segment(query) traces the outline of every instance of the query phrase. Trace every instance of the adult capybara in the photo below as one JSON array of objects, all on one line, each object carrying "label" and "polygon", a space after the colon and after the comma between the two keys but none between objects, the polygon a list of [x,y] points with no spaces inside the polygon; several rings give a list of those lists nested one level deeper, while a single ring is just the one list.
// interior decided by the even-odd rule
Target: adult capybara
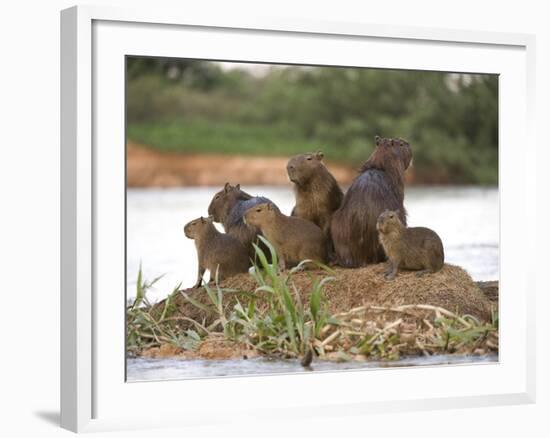
[{"label": "adult capybara", "polygon": [[233,186],[228,183],[226,183],[223,189],[215,194],[208,208],[208,214],[212,217],[214,221],[222,224],[225,232],[237,238],[247,249],[251,260],[255,259],[255,252],[252,243],[260,244],[265,253],[266,249],[257,237],[261,233],[258,227],[245,224],[243,220],[244,213],[253,206],[263,203],[269,203],[273,205],[277,208],[273,202],[264,197],[255,197],[245,192],[240,189],[240,184]]},{"label": "adult capybara", "polygon": [[291,158],[287,165],[287,172],[290,180],[293,184],[296,202],[291,215],[311,221],[321,228],[331,249],[330,224],[333,213],[340,207],[343,197],[343,193],[335,179],[322,162],[323,152],[299,154]]},{"label": "adult capybara", "polygon": [[184,227],[184,232],[187,237],[194,240],[197,251],[198,259],[198,275],[196,284],[192,287],[200,287],[205,270],[209,270],[211,281],[214,280],[217,272],[219,281],[237,274],[248,271],[249,263],[248,253],[244,245],[231,235],[220,233],[215,227],[210,219],[201,217],[188,223]]},{"label": "adult capybara", "polygon": [[398,269],[413,270],[418,271],[416,276],[421,276],[428,272],[437,272],[444,266],[444,251],[441,239],[433,230],[423,227],[414,227],[408,228],[401,222],[398,212],[386,210],[378,217],[377,226],[380,242],[389,260],[389,265],[384,277],[389,280],[395,279]]},{"label": "adult capybara", "polygon": [[306,259],[324,263],[327,259],[327,251],[325,238],[321,229],[312,222],[297,217],[284,215],[270,204],[264,203],[251,208],[245,214],[246,223],[259,227],[266,238],[273,246],[278,256],[280,269],[284,269],[293,266]]},{"label": "adult capybara", "polygon": [[341,206],[333,215],[331,223],[331,234],[334,246],[337,264],[347,267],[356,267],[384,261],[386,257],[383,249],[379,242],[376,227],[378,217],[385,210],[396,210],[402,223],[406,225],[406,212],[403,205],[404,195],[404,172],[409,166],[412,159],[412,151],[409,143],[401,139],[380,138],[375,136],[375,150],[361,168],[360,173],[355,179],[346,193]]}]

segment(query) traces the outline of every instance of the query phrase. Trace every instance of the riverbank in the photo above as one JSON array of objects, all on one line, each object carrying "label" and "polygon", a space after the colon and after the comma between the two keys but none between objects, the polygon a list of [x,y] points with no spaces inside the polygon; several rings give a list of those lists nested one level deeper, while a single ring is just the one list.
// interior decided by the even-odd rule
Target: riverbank
[{"label": "riverbank", "polygon": [[[130,141],[127,144],[127,185],[131,188],[157,187],[161,188],[191,186],[223,186],[226,182],[239,183],[244,186],[249,185],[269,185],[273,186],[290,185],[286,171],[287,157],[229,155],[212,153],[206,154],[195,154],[172,152],[164,152]],[[357,173],[357,167],[342,165],[329,161],[325,163],[342,187],[351,184]],[[414,169],[408,169],[407,174],[407,183],[413,182]]]}]

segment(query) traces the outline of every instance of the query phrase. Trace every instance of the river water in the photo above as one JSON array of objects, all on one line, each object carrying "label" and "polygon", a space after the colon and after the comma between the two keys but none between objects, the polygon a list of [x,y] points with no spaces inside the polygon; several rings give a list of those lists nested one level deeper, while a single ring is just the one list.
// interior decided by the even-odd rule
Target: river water
[{"label": "river water", "polygon": [[[196,250],[193,241],[184,237],[183,228],[185,223],[200,216],[208,216],[207,207],[213,195],[219,188],[199,187],[171,189],[129,189],[127,197],[127,298],[134,298],[138,271],[141,262],[144,278],[149,280],[163,275],[148,295],[153,302],[163,299],[179,282],[184,287],[191,287],[196,280],[197,268]],[[498,280],[499,224],[498,190],[494,188],[462,187],[413,187],[406,190],[405,205],[408,212],[409,226],[425,226],[433,229],[440,235],[444,244],[446,262],[464,267],[475,280]],[[294,201],[291,187],[244,187],[250,194],[267,196],[276,203],[285,214],[290,214]]]},{"label": "river water", "polygon": [[310,367],[306,369],[295,359],[282,360],[265,358],[258,358],[243,360],[189,360],[167,359],[152,359],[138,358],[128,359],[127,381],[132,382],[158,380],[175,380],[213,377],[263,375],[288,374],[316,372],[374,369],[393,367],[407,367],[445,365],[459,365],[471,363],[480,363],[487,364],[496,363],[498,359],[497,355],[482,356],[474,356],[434,355],[429,357],[416,357],[404,358],[397,361],[370,361],[360,362],[354,361],[337,363],[329,361],[314,361]]},{"label": "river water", "polygon": [[[137,274],[141,263],[144,279],[149,280],[164,275],[147,295],[152,302],[162,300],[179,282],[184,287],[190,287],[196,280],[197,261],[194,243],[183,235],[183,227],[185,223],[200,216],[208,216],[207,208],[212,196],[221,188],[196,187],[171,189],[129,189],[127,195],[127,299],[131,300],[135,295]],[[446,262],[464,267],[475,280],[497,280],[499,276],[499,209],[498,190],[494,188],[470,187],[411,187],[406,190],[405,200],[409,226],[426,226],[436,231],[443,240]],[[298,362],[262,359],[254,359],[233,361],[146,359],[128,359],[127,377],[129,381],[175,379],[233,375],[289,373],[304,371]],[[471,357],[437,356],[428,358],[407,358],[389,363],[374,362],[352,363],[317,362],[312,368],[319,371],[339,369],[376,368],[384,366],[409,366],[464,363],[475,361],[495,361],[496,357],[487,358]],[[293,193],[290,187],[243,187],[249,194],[266,196],[276,203],[285,214],[290,214],[294,201]]]}]

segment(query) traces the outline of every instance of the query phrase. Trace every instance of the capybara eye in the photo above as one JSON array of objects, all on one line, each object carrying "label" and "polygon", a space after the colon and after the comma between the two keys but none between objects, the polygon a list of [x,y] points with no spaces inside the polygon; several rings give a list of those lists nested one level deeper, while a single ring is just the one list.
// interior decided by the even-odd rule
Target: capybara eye
[{"label": "capybara eye", "polygon": [[307,160],[312,160],[312,158],[313,157],[309,156],[308,155]]},{"label": "capybara eye", "polygon": [[257,212],[261,212],[261,208],[259,208],[255,211]]}]

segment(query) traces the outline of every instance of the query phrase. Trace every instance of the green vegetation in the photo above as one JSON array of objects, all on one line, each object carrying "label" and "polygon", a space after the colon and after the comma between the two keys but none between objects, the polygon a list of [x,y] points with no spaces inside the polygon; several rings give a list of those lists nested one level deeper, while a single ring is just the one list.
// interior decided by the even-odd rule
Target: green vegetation
[{"label": "green vegetation", "polygon": [[[165,151],[181,151],[184,146],[185,152],[202,153],[206,151],[210,153],[217,153],[255,155],[260,153],[267,156],[280,156],[295,154],[297,150],[316,150],[322,148],[327,153],[334,152],[334,156],[341,156],[342,151],[335,148],[323,148],[322,144],[312,140],[300,139],[300,135],[294,135],[290,130],[279,127],[262,126],[262,125],[246,127],[232,122],[217,122],[213,130],[212,123],[204,120],[188,120],[190,121],[146,122],[128,126],[128,138],[139,138],[141,143],[158,145],[157,149]],[[259,150],[258,144],[263,144],[266,150]]]},{"label": "green vegetation", "polygon": [[[255,267],[251,273],[257,285],[254,293],[223,289],[216,280],[214,286],[204,285],[204,292],[209,299],[201,302],[184,291],[179,291],[179,284],[166,299],[157,305],[151,305],[146,298],[146,292],[154,283],[143,282],[139,272],[136,299],[127,309],[127,352],[132,355],[139,355],[149,348],[157,348],[169,344],[173,352],[195,352],[203,342],[221,337],[236,346],[243,346],[245,350],[272,357],[301,358],[313,354],[322,359],[338,360],[395,359],[405,355],[456,353],[461,354],[483,354],[498,351],[498,316],[494,314],[491,322],[485,323],[469,315],[459,315],[440,307],[423,304],[392,307],[365,306],[352,309],[346,312],[331,315],[322,289],[332,279],[329,267],[319,265],[323,273],[321,277],[314,277],[308,303],[303,302],[293,282],[293,277],[307,261],[288,271],[281,272],[277,267],[277,255],[268,241],[262,239],[269,248],[273,263],[269,264],[261,248],[255,247],[260,266]],[[193,318],[180,312],[173,304],[176,294],[181,294],[186,301],[199,311]]]},{"label": "green vegetation", "polygon": [[498,179],[498,77],[494,75],[478,75],[357,68],[281,66],[265,67],[261,74],[252,69],[223,69],[219,63],[202,61],[129,57],[127,61],[127,114],[129,139],[158,149],[171,151],[261,155],[290,155],[309,150],[322,149],[329,159],[356,166],[371,153],[374,135],[406,138],[413,145],[415,181],[422,182],[496,184]]}]

